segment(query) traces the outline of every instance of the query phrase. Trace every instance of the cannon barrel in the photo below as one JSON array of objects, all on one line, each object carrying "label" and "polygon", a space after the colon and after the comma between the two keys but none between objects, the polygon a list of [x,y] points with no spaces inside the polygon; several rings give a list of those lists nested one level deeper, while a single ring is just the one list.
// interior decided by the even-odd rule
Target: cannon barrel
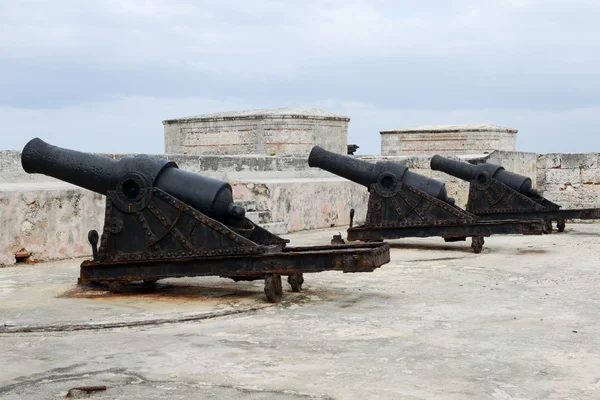
[{"label": "cannon barrel", "polygon": [[22,166],[26,172],[44,174],[106,196],[111,191],[116,191],[128,199],[135,200],[142,189],[156,187],[186,203],[201,212],[224,223],[235,225],[245,217],[245,209],[233,203],[232,190],[228,183],[201,175],[180,170],[174,162],[147,155],[128,156],[118,160],[62,148],[49,144],[38,138],[34,138],[24,147],[21,158]]},{"label": "cannon barrel", "polygon": [[464,162],[452,160],[436,154],[432,159],[430,165],[433,170],[441,171],[458,178],[467,181],[479,180],[484,181],[489,178],[493,178],[524,194],[535,194],[536,192],[532,187],[532,182],[530,178],[506,170],[501,166],[489,163],[475,165]]},{"label": "cannon barrel", "polygon": [[378,182],[382,174],[386,173],[394,175],[396,179],[416,188],[432,196],[451,204],[454,204],[454,199],[448,197],[444,183],[421,175],[408,170],[406,166],[389,161],[379,161],[375,164],[349,156],[339,154],[327,151],[316,145],[311,151],[308,161],[310,167],[317,167],[367,187]]},{"label": "cannon barrel", "polygon": [[352,157],[346,156],[328,151],[318,146],[314,146],[309,154],[308,163],[310,167],[317,167],[367,187],[372,183],[377,182],[377,175],[375,172],[375,164],[371,163]]},{"label": "cannon barrel", "polygon": [[98,193],[105,195],[110,188],[110,180],[119,161],[96,155],[83,153],[50,145],[39,138],[35,138],[28,142],[24,148],[21,157],[21,162],[24,170],[28,173],[38,173],[50,176],[55,178]]}]

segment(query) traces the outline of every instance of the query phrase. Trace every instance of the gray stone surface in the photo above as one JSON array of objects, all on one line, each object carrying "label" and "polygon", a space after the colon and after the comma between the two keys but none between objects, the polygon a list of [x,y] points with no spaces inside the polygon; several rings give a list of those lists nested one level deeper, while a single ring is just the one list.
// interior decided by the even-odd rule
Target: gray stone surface
[{"label": "gray stone surface", "polygon": [[288,108],[224,112],[173,119],[163,121],[165,137],[165,149],[167,153],[178,154],[212,154],[245,155],[249,154],[272,155],[308,155],[313,145],[319,145],[328,150],[345,154],[347,150],[348,124],[350,118],[310,107],[292,107]]},{"label": "gray stone surface", "polygon": [[[117,297],[100,292],[74,294],[77,266],[75,261],[0,269],[0,302],[2,367],[0,371],[0,399],[46,399],[63,397],[70,388],[86,385],[107,385],[107,392],[90,395],[90,399],[239,399],[523,399],[600,399],[600,346],[597,292],[600,225],[570,225],[564,234],[529,237],[490,237],[482,255],[471,254],[466,243],[445,243],[439,238],[392,241],[391,263],[369,274],[322,273],[306,275],[306,291],[292,294],[286,286],[283,304],[266,305],[261,283],[237,283],[217,278],[169,280],[154,293],[129,292]],[[325,244],[336,230],[297,233],[288,236],[294,245]],[[36,333],[19,333],[20,328],[33,324],[43,329]],[[101,324],[122,323],[120,328],[103,328]],[[82,331],[67,331],[74,324],[81,325]]]},{"label": "gray stone surface", "polygon": [[247,110],[229,111],[198,115],[187,117],[171,119],[163,121],[163,124],[170,124],[184,122],[199,121],[203,122],[225,120],[248,119],[281,118],[304,118],[328,120],[337,120],[350,121],[349,117],[337,114],[312,107],[300,106],[298,107],[289,107],[273,109],[259,109]]},{"label": "gray stone surface", "polygon": [[256,180],[245,180],[241,182],[232,182],[235,198],[243,200],[252,198],[260,209],[269,210],[273,221],[280,221],[286,224],[288,232],[348,225],[350,209],[355,208],[355,221],[364,220],[366,216],[368,190],[362,186],[340,178],[314,178],[316,179]]},{"label": "gray stone surface", "polygon": [[517,130],[488,124],[467,124],[463,125],[440,125],[415,127],[381,131],[381,154],[385,156],[390,155],[421,155],[448,154],[469,154],[490,153],[496,150],[509,151],[515,151]]},{"label": "gray stone surface", "polygon": [[105,201],[104,196],[61,182],[32,182],[14,184],[0,184],[0,225],[2,229],[0,236],[0,265],[10,265],[16,262],[15,254],[22,250],[31,254],[31,261],[80,257],[92,252],[87,240],[88,230],[95,229],[102,231]]},{"label": "gray stone surface", "polygon": [[595,208],[600,207],[600,153],[572,153],[566,154],[552,153],[538,156],[536,173],[538,182],[538,189],[543,191],[545,197],[552,201],[557,202],[565,208]]}]

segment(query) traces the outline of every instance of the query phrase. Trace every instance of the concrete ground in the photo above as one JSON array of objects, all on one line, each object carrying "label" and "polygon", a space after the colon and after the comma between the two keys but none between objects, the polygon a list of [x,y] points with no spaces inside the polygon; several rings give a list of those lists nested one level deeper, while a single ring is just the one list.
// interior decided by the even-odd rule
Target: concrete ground
[{"label": "concrete ground", "polygon": [[[239,283],[217,278],[167,280],[153,293],[139,287],[119,296],[100,291],[80,291],[75,285],[80,260],[0,268],[0,399],[60,399],[72,387],[104,384],[108,390],[85,395],[92,399],[464,399],[600,399],[600,295],[596,287],[600,277],[600,225],[571,225],[564,234],[527,237],[490,237],[482,254],[472,254],[468,243],[445,243],[439,238],[392,241],[392,262],[371,273],[347,274],[332,272],[307,275],[304,293],[285,292],[282,304],[266,304],[261,282]],[[288,235],[294,245],[327,243],[336,230],[304,232]]]}]

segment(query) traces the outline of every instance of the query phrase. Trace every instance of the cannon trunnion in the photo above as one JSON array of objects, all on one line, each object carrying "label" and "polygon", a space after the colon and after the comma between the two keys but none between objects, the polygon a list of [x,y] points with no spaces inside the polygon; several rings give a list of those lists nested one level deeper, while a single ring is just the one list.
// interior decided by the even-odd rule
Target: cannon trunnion
[{"label": "cannon trunnion", "polygon": [[448,241],[462,241],[471,236],[473,249],[477,254],[482,251],[485,237],[495,234],[542,234],[542,220],[514,220],[506,218],[500,221],[483,221],[475,215],[456,206],[453,199],[448,197],[444,183],[409,171],[407,167],[397,163],[386,161],[381,161],[374,164],[352,157],[331,153],[319,147],[314,147],[309,157],[309,166],[318,167],[367,187],[370,193],[369,198],[366,219],[363,225],[354,226],[353,220],[354,210],[351,210],[351,222],[347,232],[348,240],[377,241],[409,237],[420,237],[439,236]]},{"label": "cannon trunnion", "polygon": [[493,221],[497,221],[505,219],[540,219],[544,221],[544,233],[551,233],[553,229],[552,223],[556,220],[558,232],[564,231],[567,219],[600,219],[600,208],[590,209],[579,209],[563,210],[561,206],[542,197],[532,186],[530,178],[507,171],[501,166],[489,163],[484,163],[475,165],[464,162],[453,160],[437,155],[431,159],[431,168],[448,174],[464,180],[470,182],[467,210],[480,218]]},{"label": "cannon trunnion", "polygon": [[388,244],[374,243],[356,245],[348,244],[306,247],[287,247],[288,241],[263,229],[246,218],[244,208],[233,203],[231,187],[228,183],[178,169],[175,163],[151,156],[143,155],[116,160],[51,146],[39,139],[34,139],[25,146],[22,155],[22,166],[29,173],[42,173],[106,195],[105,221],[101,236],[93,229],[88,236],[92,248],[93,259],[81,263],[79,283],[84,284],[106,284],[112,292],[123,292],[127,283],[137,281],[152,283],[165,278],[193,276],[222,276],[236,281],[264,279],[267,299],[271,302],[280,302],[283,292],[280,276],[287,276],[293,291],[301,291],[305,273],[335,270],[346,272],[370,272],[389,261],[389,248]]}]

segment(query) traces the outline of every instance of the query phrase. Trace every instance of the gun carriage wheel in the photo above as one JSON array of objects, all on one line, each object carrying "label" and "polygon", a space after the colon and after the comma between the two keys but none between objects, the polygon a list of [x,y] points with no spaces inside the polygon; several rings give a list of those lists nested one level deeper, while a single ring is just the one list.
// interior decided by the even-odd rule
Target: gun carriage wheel
[{"label": "gun carriage wheel", "polygon": [[108,284],[108,289],[110,293],[119,294],[124,293],[126,289],[124,283],[117,281],[113,281]]},{"label": "gun carriage wheel", "polygon": [[553,227],[552,220],[545,220],[544,223],[544,233],[549,234],[551,234],[553,231]]},{"label": "gun carriage wheel", "polygon": [[302,285],[304,282],[303,274],[301,273],[294,273],[296,274],[289,275],[287,280],[291,287],[293,293],[294,292],[301,292],[302,290]]},{"label": "gun carriage wheel", "polygon": [[480,236],[475,236],[473,237],[472,238],[472,242],[471,246],[474,252],[474,253],[478,254],[481,253],[485,242],[484,237]]},{"label": "gun carriage wheel", "polygon": [[277,303],[281,302],[283,294],[282,287],[281,279],[281,275],[275,274],[270,274],[265,277],[265,286],[264,291],[266,295],[267,299],[270,303]]}]

